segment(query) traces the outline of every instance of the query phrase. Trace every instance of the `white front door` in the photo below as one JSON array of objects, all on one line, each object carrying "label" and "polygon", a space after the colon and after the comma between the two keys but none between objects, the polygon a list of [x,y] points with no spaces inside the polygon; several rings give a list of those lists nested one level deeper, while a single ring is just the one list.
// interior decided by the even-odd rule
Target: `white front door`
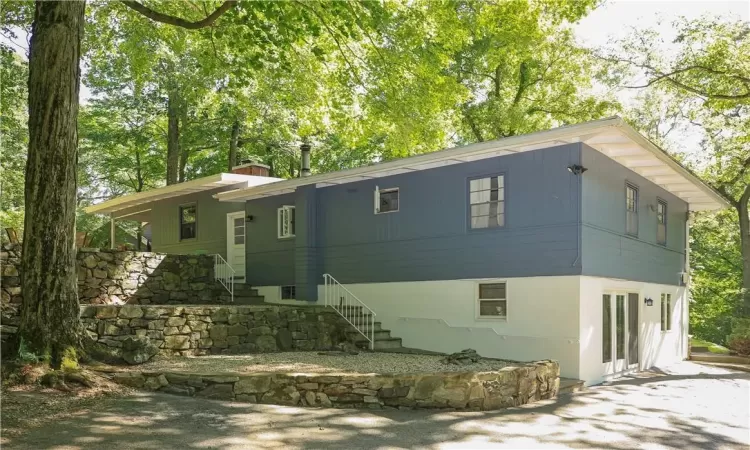
[{"label": "white front door", "polygon": [[245,217],[244,210],[240,212],[232,213],[227,214],[227,262],[235,269],[235,282],[244,282],[245,276],[245,248],[246,234]]},{"label": "white front door", "polygon": [[619,292],[605,292],[602,297],[602,339],[602,360],[605,374],[615,374],[624,372],[629,369],[638,368],[639,354],[638,336],[639,330],[639,297],[638,293]]}]

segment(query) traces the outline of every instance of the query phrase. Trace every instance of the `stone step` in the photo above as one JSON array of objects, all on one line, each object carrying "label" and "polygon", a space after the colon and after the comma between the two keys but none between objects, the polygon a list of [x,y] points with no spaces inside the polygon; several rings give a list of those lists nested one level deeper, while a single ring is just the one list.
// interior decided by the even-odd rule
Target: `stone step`
[{"label": "stone step", "polygon": [[[376,341],[379,339],[390,339],[391,337],[390,330],[375,330],[374,334]],[[363,336],[357,331],[352,331],[347,331],[347,336],[351,341],[352,339],[356,340]],[[363,330],[366,334],[370,335],[368,332]]]},{"label": "stone step", "polygon": [[235,293],[233,304],[238,305],[260,305],[265,304],[264,297],[262,296],[239,296]]},{"label": "stone step", "polygon": [[[379,339],[376,338],[374,348],[375,346],[375,350],[380,350],[398,348],[402,347],[402,342],[401,338],[397,338]],[[370,349],[370,342],[360,335],[360,338],[354,341],[354,344],[363,349]]]},{"label": "stone step", "polygon": [[[376,332],[382,330],[382,323],[380,322],[375,322],[374,325],[374,329]],[[365,326],[361,327],[364,332],[365,332],[369,331],[370,327],[367,323]]]}]

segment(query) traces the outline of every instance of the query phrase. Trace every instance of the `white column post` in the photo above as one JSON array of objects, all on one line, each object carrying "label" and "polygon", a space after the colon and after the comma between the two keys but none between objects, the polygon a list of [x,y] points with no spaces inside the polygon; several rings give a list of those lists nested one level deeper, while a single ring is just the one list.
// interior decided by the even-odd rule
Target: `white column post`
[{"label": "white column post", "polygon": [[115,229],[115,219],[113,215],[110,215],[110,249],[115,249],[115,234],[116,236]]}]

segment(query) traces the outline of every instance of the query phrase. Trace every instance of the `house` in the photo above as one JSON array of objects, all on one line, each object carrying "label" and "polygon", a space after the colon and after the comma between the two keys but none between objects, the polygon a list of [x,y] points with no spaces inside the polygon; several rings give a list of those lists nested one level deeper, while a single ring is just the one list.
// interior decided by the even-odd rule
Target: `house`
[{"label": "house", "polygon": [[728,203],[705,183],[617,117],[607,119],[435,152],[358,168],[286,180],[269,178],[265,167],[251,164],[240,167],[232,174],[221,174],[112,200],[87,208],[90,213],[109,213],[113,219],[132,218],[152,223],[153,251],[187,253],[198,251],[222,254],[236,270],[240,281],[256,287],[268,302],[315,303],[327,298],[323,275],[329,274],[377,314],[377,318],[409,347],[449,352],[473,347],[482,355],[515,360],[557,359],[563,376],[595,383],[627,372],[686,359],[688,348],[689,225],[691,212],[724,208]]}]

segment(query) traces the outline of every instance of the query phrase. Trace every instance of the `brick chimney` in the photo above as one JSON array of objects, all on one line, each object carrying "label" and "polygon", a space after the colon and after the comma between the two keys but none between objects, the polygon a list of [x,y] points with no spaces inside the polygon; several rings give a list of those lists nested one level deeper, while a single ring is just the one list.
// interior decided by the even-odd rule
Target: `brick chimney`
[{"label": "brick chimney", "polygon": [[233,167],[231,172],[235,174],[248,175],[261,176],[268,177],[270,167],[266,165],[254,162],[250,160],[244,160],[238,165]]}]

